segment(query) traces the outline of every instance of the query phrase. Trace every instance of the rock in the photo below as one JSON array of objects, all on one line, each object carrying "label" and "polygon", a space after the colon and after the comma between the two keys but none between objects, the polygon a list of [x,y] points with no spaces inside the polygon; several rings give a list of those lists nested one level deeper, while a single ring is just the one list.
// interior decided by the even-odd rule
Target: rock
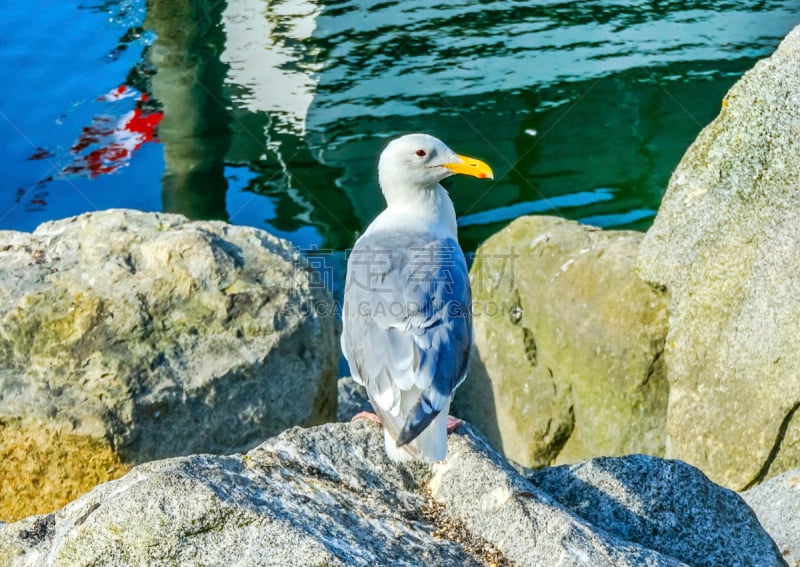
[{"label": "rock", "polygon": [[751,565],[779,564],[776,547],[765,535],[754,514],[736,493],[711,483],[701,471],[681,461],[660,459],[643,455],[634,455],[624,458],[599,458],[576,465],[555,467],[532,472],[529,477],[533,484],[590,524],[600,526],[610,533],[694,566]]},{"label": "rock", "polygon": [[349,377],[339,378],[337,385],[338,387],[338,398],[337,421],[344,422],[349,421],[357,414],[362,411],[373,412],[373,410],[367,396],[366,389]]},{"label": "rock", "polygon": [[666,332],[666,302],[639,279],[634,267],[641,236],[640,232],[604,231],[553,217],[522,217],[486,241],[479,249],[471,271],[476,348],[469,376],[456,395],[454,412],[478,426],[504,454],[527,467],[572,462],[599,455],[618,455],[639,452],[663,455],[668,387],[660,357]]},{"label": "rock", "polygon": [[737,82],[725,97],[719,116],[701,132],[674,172],[655,221],[642,242],[639,263],[643,277],[670,297],[669,328],[665,358],[670,386],[666,454],[698,466],[716,482],[735,489],[743,489],[800,464],[800,351],[797,347],[797,332],[800,327],[800,206],[800,26],[787,36],[772,56],[760,62]]},{"label": "rock", "polygon": [[0,485],[14,489],[0,491],[0,517],[7,519],[53,509],[94,485],[124,473],[131,464],[172,455],[245,450],[292,425],[320,423],[335,418],[338,350],[335,318],[316,316],[315,306],[331,301],[325,290],[309,285],[309,274],[287,243],[256,229],[217,222],[190,222],[182,216],[113,210],[43,224],[33,233],[1,232],[0,242]]},{"label": "rock", "polygon": [[800,469],[794,469],[783,473],[741,494],[744,499],[754,511],[761,524],[776,543],[783,557],[790,567],[800,567]]},{"label": "rock", "polygon": [[4,487],[0,491],[0,518],[11,520],[18,519],[33,513],[49,512],[82,494],[97,485],[120,476],[129,470],[130,466],[123,461],[106,439],[67,432],[60,428],[52,426],[52,421],[38,419],[0,418],[0,484]]},{"label": "rock", "polygon": [[[466,425],[451,435],[448,460],[432,467],[419,463],[393,463],[386,458],[380,426],[362,420],[287,431],[243,455],[180,457],[139,465],[122,478],[102,485],[53,514],[32,517],[0,528],[0,565],[187,565],[210,564],[274,565],[448,565],[649,566],[711,565],[717,558],[727,565],[757,565],[764,567],[783,564],[774,545],[737,494],[716,486],[691,467],[654,458],[628,457],[591,461],[579,466],[534,473],[535,484],[517,472]],[[586,502],[598,505],[598,510],[587,510]]]}]

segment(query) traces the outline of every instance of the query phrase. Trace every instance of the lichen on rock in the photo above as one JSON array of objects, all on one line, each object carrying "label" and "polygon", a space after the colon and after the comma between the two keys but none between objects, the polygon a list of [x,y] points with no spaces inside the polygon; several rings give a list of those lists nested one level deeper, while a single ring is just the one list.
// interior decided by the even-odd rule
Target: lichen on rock
[{"label": "lichen on rock", "polygon": [[527,466],[573,462],[594,456],[642,452],[663,455],[668,387],[661,357],[666,331],[666,302],[639,278],[634,267],[642,234],[629,231],[605,231],[554,217],[522,217],[486,241],[477,252],[471,272],[474,300],[475,350],[469,377],[456,394],[455,411],[478,426],[505,455]]},{"label": "lichen on rock", "polygon": [[[337,321],[329,315],[330,293],[312,283],[311,272],[289,244],[258,229],[232,226],[221,222],[192,222],[179,215],[110,210],[42,224],[34,233],[0,232],[0,406],[3,423],[38,424],[19,439],[35,438],[42,448],[30,454],[42,462],[18,465],[42,472],[31,482],[47,485],[79,475],[80,462],[64,461],[71,469],[51,475],[45,443],[57,438],[74,440],[79,446],[106,447],[116,461],[128,465],[169,456],[203,452],[240,452],[293,425],[323,423],[336,417]],[[20,509],[15,496],[2,491],[0,509]],[[0,481],[5,487],[15,473],[7,470]],[[55,442],[51,447],[53,458],[65,449]],[[41,510],[38,503],[27,510]]]}]

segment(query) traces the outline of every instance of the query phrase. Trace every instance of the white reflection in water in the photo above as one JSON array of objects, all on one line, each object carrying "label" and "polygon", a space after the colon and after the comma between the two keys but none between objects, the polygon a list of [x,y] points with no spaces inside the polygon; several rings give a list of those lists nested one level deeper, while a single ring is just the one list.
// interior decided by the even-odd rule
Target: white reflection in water
[{"label": "white reflection in water", "polygon": [[252,112],[268,112],[282,118],[282,129],[285,133],[302,136],[306,128],[306,116],[316,90],[317,82],[314,75],[319,69],[304,43],[315,31],[317,17],[321,9],[315,0],[238,0],[228,3],[221,19],[226,33],[226,46],[220,60],[229,65],[226,83],[239,87],[231,102]]}]

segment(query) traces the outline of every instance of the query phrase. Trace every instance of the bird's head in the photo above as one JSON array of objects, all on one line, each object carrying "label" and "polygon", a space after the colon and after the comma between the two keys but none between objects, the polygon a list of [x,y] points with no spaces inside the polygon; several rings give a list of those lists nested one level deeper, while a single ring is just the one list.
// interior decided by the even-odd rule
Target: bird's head
[{"label": "bird's head", "polygon": [[400,190],[415,189],[434,189],[440,181],[454,174],[465,174],[480,178],[493,179],[493,172],[487,164],[479,160],[455,153],[440,140],[430,135],[418,133],[406,135],[391,141],[381,154],[378,167],[380,185],[387,197],[395,188]]}]

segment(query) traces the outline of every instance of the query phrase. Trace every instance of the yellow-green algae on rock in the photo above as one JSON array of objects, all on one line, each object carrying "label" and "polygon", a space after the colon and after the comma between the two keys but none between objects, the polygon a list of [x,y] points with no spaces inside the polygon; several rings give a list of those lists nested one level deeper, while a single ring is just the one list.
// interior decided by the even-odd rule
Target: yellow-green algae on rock
[{"label": "yellow-green algae on rock", "polygon": [[14,419],[8,420],[2,419],[0,423],[0,478],[3,482],[3,487],[0,491],[0,518],[6,521],[15,521],[34,514],[49,513],[87,492],[97,485],[119,477],[126,473],[130,467],[122,463],[119,457],[108,443],[94,437],[57,430],[40,421]]}]

